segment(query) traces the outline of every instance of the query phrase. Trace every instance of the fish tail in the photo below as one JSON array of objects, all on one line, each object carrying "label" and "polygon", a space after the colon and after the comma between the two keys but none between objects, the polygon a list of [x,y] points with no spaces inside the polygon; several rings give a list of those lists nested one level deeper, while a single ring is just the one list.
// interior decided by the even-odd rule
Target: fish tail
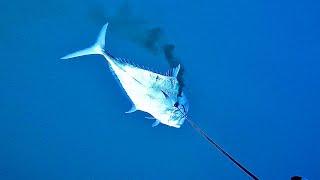
[{"label": "fish tail", "polygon": [[82,56],[89,55],[99,54],[100,55],[104,55],[105,39],[106,32],[108,25],[108,23],[106,23],[102,28],[100,31],[99,35],[96,41],[91,47],[81,50],[74,52],[63,57],[60,59],[69,59]]}]

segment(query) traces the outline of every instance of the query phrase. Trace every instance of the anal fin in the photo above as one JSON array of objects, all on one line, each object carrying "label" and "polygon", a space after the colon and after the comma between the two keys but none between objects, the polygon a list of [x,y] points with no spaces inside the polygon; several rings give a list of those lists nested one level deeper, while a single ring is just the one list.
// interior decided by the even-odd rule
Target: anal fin
[{"label": "anal fin", "polygon": [[155,126],[159,125],[160,121],[159,120],[155,120],[153,124],[152,123],[152,127],[157,127]]},{"label": "anal fin", "polygon": [[144,117],[147,119],[156,119],[153,117]]},{"label": "anal fin", "polygon": [[132,105],[131,109],[124,113],[132,113],[138,110],[137,109],[135,106],[135,105]]}]

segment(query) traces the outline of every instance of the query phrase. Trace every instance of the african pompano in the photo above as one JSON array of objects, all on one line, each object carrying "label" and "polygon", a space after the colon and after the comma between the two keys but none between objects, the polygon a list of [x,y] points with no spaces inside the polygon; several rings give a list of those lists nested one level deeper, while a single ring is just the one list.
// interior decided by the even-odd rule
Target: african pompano
[{"label": "african pompano", "polygon": [[243,166],[221,147],[190,119],[186,117],[188,110],[188,102],[181,88],[181,85],[177,78],[180,68],[180,64],[175,68],[165,75],[160,74],[144,69],[138,67],[114,57],[106,51],[104,50],[105,44],[105,36],[108,24],[104,24],[94,45],[88,48],[73,53],[61,58],[63,59],[67,59],[85,55],[98,54],[104,56],[108,63],[112,72],[120,82],[121,85],[133,103],[132,108],[125,113],[131,113],[140,110],[148,113],[153,116],[147,119],[156,119],[152,126],[156,126],[160,123],[170,126],[178,128],[183,124],[185,120],[202,136],[214,147],[216,148],[228,158],[244,172],[253,179],[258,180],[258,177],[256,176]]},{"label": "african pompano", "polygon": [[95,44],[90,47],[70,54],[61,58],[66,59],[87,55],[98,54],[103,56],[107,61],[111,70],[119,81],[121,85],[132,102],[132,108],[125,113],[131,113],[137,110],[143,111],[148,113],[153,117],[148,117],[148,119],[156,119],[152,126],[156,126],[160,123],[170,126],[178,128],[184,123],[188,109],[188,103],[184,93],[180,89],[181,87],[177,78],[180,69],[180,65],[170,71],[165,75],[159,74],[136,66],[114,57],[104,49],[105,47],[105,36],[108,25],[108,23],[103,26],[95,43]]}]

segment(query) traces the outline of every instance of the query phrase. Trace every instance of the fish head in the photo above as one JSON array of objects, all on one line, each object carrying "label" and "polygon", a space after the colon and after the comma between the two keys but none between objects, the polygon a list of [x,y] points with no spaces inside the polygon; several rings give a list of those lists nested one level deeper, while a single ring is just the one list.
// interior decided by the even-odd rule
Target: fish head
[{"label": "fish head", "polygon": [[182,127],[181,126],[184,122],[187,117],[188,110],[189,106],[189,104],[186,97],[182,92],[181,96],[178,96],[177,101],[174,102],[170,105],[172,106],[168,108],[168,111],[169,117],[167,125],[178,128]]}]

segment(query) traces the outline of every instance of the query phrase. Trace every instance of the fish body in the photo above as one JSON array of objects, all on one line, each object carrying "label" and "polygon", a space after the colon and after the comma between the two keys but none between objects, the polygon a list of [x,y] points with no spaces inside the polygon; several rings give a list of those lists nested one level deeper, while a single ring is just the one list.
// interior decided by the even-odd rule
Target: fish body
[{"label": "fish body", "polygon": [[125,113],[131,113],[137,110],[143,111],[148,113],[152,116],[147,119],[155,119],[155,120],[152,126],[156,126],[160,123],[173,127],[178,128],[184,123],[188,109],[188,103],[185,95],[180,89],[181,87],[177,79],[180,68],[180,64],[165,75],[146,70],[114,57],[111,54],[104,50],[105,44],[105,36],[108,24],[105,24],[102,28],[95,44],[88,48],[75,52],[63,57],[62,59],[68,59],[85,55],[96,54],[102,55],[107,61],[110,67],[110,69],[118,80],[119,80],[120,84],[132,102],[132,106],[130,110]]},{"label": "fish body", "polygon": [[[160,123],[179,129],[185,120],[202,136],[214,147],[216,148],[228,158],[244,172],[253,179],[258,180],[258,177],[256,176],[243,166],[221,147],[189,118],[187,119],[186,115],[188,111],[188,101],[181,88],[181,85],[177,78],[180,68],[180,64],[168,74],[164,75],[140,68],[131,64],[113,57],[113,56],[104,50],[105,44],[105,35],[108,24],[105,24],[102,28],[95,44],[90,47],[70,54],[61,58],[64,59],[68,59],[81,56],[93,54],[98,54],[104,56],[108,63],[112,72],[119,81],[121,85],[132,102],[132,108],[125,113],[131,113],[140,110],[148,113],[152,116],[146,119],[155,119],[152,127],[156,126]],[[290,179],[304,179],[301,177],[295,176]]]}]

